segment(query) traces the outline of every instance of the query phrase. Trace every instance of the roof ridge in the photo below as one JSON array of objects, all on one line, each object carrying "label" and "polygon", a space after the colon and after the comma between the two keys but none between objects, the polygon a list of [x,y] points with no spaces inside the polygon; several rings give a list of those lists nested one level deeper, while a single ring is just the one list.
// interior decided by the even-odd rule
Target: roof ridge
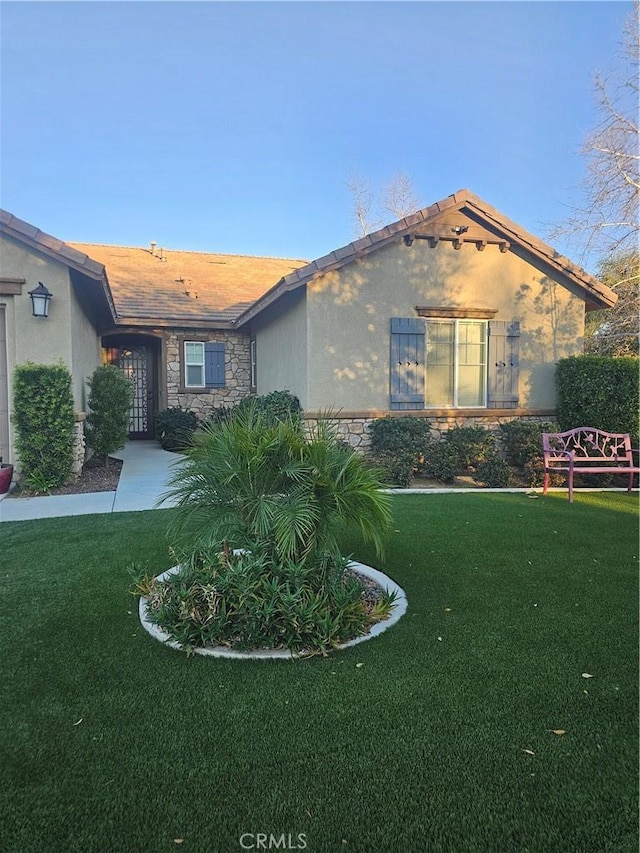
[{"label": "roof ridge", "polygon": [[[209,255],[222,256],[232,258],[242,258],[268,260],[295,261],[305,264],[309,263],[309,259],[267,255],[244,254],[205,250],[197,250],[177,249],[157,244],[157,252],[161,249],[166,252],[186,254]],[[149,253],[149,248],[144,246],[134,246],[110,243],[98,243],[73,240],[65,241],[70,245],[92,246],[106,248],[137,250]]]}]

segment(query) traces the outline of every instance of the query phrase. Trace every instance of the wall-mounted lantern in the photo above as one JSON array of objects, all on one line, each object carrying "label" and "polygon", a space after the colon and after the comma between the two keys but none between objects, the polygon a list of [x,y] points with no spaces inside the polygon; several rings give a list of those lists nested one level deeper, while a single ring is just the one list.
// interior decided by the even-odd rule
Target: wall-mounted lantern
[{"label": "wall-mounted lantern", "polygon": [[29,293],[32,303],[32,313],[34,317],[42,317],[47,318],[49,311],[49,305],[52,298],[52,294],[42,282],[39,282],[38,286],[31,291]]}]

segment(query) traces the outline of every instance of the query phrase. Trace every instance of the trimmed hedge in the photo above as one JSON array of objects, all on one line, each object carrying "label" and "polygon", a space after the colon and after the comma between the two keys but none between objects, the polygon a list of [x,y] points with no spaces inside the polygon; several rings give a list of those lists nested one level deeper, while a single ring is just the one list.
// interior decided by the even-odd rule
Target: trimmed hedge
[{"label": "trimmed hedge", "polygon": [[250,407],[257,414],[265,416],[272,424],[289,420],[299,420],[302,413],[299,399],[288,390],[278,390],[265,395],[246,397],[231,411],[242,411]]},{"label": "trimmed hedge", "polygon": [[62,365],[47,365],[27,363],[16,367],[14,374],[13,422],[16,429],[16,445],[20,463],[21,474],[27,486],[35,491],[46,492],[65,483],[71,475],[73,459],[74,405],[70,372]]},{"label": "trimmed hedge", "polygon": [[375,465],[383,472],[384,479],[391,485],[401,487],[408,487],[415,471],[423,459],[427,447],[431,442],[431,427],[427,420],[411,416],[404,417],[386,417],[374,420],[368,427],[371,437],[370,456]]},{"label": "trimmed hedge", "polygon": [[97,453],[105,456],[105,464],[108,464],[108,454],[112,453],[124,446],[129,432],[130,414],[134,391],[133,382],[116,365],[102,365],[95,370],[88,382],[90,392],[88,402],[90,411],[87,417],[85,432],[87,444]]},{"label": "trimmed hedge", "polygon": [[599,356],[573,356],[559,361],[556,370],[556,379],[558,395],[557,416],[561,431],[581,426],[588,426],[616,433],[629,433],[636,442],[639,434],[639,359],[634,357],[619,358]]}]

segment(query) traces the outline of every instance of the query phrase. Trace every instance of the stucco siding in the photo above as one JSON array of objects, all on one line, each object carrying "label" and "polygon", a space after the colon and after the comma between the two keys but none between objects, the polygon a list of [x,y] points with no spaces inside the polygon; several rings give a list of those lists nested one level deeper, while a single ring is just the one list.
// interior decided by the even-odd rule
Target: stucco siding
[{"label": "stucco siding", "polygon": [[480,253],[472,243],[455,250],[451,243],[440,243],[432,248],[427,241],[416,241],[411,247],[398,242],[309,283],[307,292],[308,348],[315,354],[308,367],[309,384],[308,409],[317,410],[329,406],[355,411],[388,410],[389,402],[390,317],[416,317],[416,306],[494,309],[496,320],[520,321],[520,349],[519,408],[534,409],[554,408],[555,402],[554,372],[557,359],[582,352],[584,324],[584,301],[520,251],[500,252],[497,246],[488,246]]},{"label": "stucco siding", "polygon": [[72,376],[72,385],[76,409],[80,411],[86,411],[89,392],[87,380],[101,363],[101,349],[100,340],[92,323],[79,304],[72,289],[69,305],[70,311],[70,325],[72,332],[71,372]]},{"label": "stucco siding", "polygon": [[[9,322],[8,335],[13,353],[13,361],[10,365],[10,372],[18,365],[28,361],[45,364],[61,361],[70,371],[72,366],[71,349],[71,289],[69,271],[66,266],[28,249],[3,235],[0,246],[0,277],[13,277],[26,279],[20,295],[0,299],[13,305],[13,322]],[[43,281],[53,295],[48,319],[32,317],[31,301],[27,292],[37,287],[39,281]]]},{"label": "stucco siding", "polygon": [[[78,303],[73,290],[68,267],[24,246],[3,234],[0,238],[0,278],[24,279],[20,294],[0,297],[0,304],[5,308],[9,411],[12,410],[13,388],[13,374],[16,367],[27,362],[46,364],[62,363],[71,373],[75,407],[80,412],[86,404],[86,380],[100,362],[100,346],[96,331]],[[53,294],[48,318],[36,318],[32,316],[31,302],[28,292],[36,287],[41,280]],[[9,432],[10,456],[14,456],[13,446],[15,438],[10,419]]]},{"label": "stucco siding", "polygon": [[309,360],[308,352],[306,300],[305,291],[301,290],[282,302],[282,307],[265,313],[260,325],[256,330],[257,393],[261,395],[280,390],[288,390],[298,398],[303,409],[308,408],[308,384],[307,373]]}]

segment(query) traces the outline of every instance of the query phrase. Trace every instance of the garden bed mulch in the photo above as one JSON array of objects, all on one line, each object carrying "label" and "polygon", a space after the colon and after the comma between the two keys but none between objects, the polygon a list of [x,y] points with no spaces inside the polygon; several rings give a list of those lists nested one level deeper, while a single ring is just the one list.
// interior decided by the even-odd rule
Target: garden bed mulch
[{"label": "garden bed mulch", "polygon": [[18,484],[11,492],[9,498],[32,497],[36,496],[82,494],[109,491],[116,491],[123,463],[120,459],[109,458],[107,467],[104,463],[104,457],[95,455],[85,463],[82,473],[76,482],[53,488],[47,493],[38,492],[22,487]]}]

